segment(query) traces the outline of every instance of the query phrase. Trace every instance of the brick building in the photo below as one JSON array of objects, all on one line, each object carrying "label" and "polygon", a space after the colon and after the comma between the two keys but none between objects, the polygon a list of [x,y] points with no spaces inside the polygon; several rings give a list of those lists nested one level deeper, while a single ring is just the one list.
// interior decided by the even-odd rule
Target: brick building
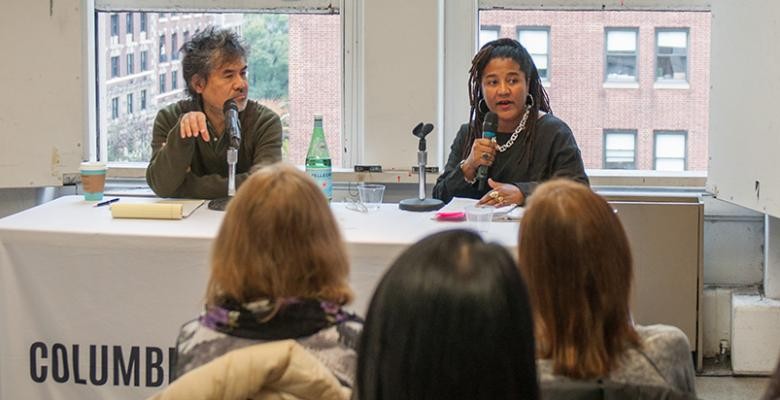
[{"label": "brick building", "polygon": [[581,148],[587,168],[612,168],[685,170],[706,170],[709,102],[710,14],[703,12],[604,12],[582,11],[500,11],[480,12],[481,42],[498,36],[518,39],[528,47],[538,66],[546,64],[546,87],[555,113],[570,125]]}]

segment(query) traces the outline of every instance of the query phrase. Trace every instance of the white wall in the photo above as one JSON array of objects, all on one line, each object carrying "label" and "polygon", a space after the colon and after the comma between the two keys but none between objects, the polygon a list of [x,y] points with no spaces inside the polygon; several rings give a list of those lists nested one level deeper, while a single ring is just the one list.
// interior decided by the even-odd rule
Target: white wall
[{"label": "white wall", "polygon": [[3,40],[3,60],[0,64],[3,94],[0,98],[0,133],[2,140],[0,147],[0,187],[17,187],[61,185],[64,173],[76,172],[85,152],[87,128],[87,56],[85,28],[87,21],[82,1],[45,1],[5,0],[0,15],[0,36]]}]

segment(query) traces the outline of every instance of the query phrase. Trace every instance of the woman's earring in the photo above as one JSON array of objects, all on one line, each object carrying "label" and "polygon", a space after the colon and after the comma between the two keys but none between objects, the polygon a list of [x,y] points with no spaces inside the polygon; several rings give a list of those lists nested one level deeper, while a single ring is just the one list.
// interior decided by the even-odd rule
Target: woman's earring
[{"label": "woman's earring", "polygon": [[478,103],[478,110],[483,114],[485,114],[489,112],[490,111],[486,103],[484,98],[481,98]]},{"label": "woman's earring", "polygon": [[529,93],[527,96],[527,98],[526,105],[529,109],[533,107],[535,103],[534,102],[534,97]]}]

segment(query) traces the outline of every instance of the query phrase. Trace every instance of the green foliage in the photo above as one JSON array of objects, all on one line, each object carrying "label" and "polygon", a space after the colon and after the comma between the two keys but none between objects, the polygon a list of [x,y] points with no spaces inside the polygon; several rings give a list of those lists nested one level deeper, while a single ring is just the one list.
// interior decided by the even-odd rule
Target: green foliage
[{"label": "green foliage", "polygon": [[242,35],[251,48],[248,63],[248,76],[250,88],[250,98],[259,99],[288,99],[288,16],[276,14],[245,14]]}]

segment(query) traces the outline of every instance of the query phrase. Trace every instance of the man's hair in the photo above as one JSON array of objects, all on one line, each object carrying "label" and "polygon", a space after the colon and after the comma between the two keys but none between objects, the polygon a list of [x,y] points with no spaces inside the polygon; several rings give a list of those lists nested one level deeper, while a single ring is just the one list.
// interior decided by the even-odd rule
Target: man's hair
[{"label": "man's hair", "polygon": [[182,61],[182,72],[187,88],[188,94],[194,99],[200,98],[193,86],[193,78],[197,76],[207,82],[211,72],[228,62],[239,60],[245,60],[249,51],[237,33],[230,29],[223,29],[214,26],[210,26],[195,34],[179,49],[184,55]]},{"label": "man's hair", "polygon": [[278,163],[262,168],[252,174],[241,186],[229,204],[224,219],[212,248],[211,271],[206,297],[207,305],[218,305],[227,300],[244,303],[263,298],[277,299],[291,297],[325,300],[345,304],[352,300],[352,292],[348,284],[349,267],[347,254],[335,219],[322,191],[309,176],[292,165]]},{"label": "man's hair", "polygon": [[463,159],[467,156],[475,139],[482,137],[482,126],[486,111],[480,108],[480,102],[484,102],[484,95],[481,87],[484,70],[489,62],[495,59],[510,59],[516,62],[525,76],[528,92],[533,98],[534,103],[530,110],[525,129],[526,134],[521,137],[523,151],[528,153],[532,157],[533,153],[532,149],[534,142],[535,125],[538,118],[539,111],[552,112],[549,99],[532,58],[526,49],[518,41],[508,38],[501,38],[485,44],[473,58],[469,74],[468,86],[470,103],[469,131],[462,149]]},{"label": "man's hair", "polygon": [[617,364],[624,351],[640,344],[630,318],[629,300],[633,278],[632,259],[628,241],[622,225],[612,208],[603,198],[583,184],[559,178],[540,185],[529,198],[529,203],[521,222],[518,260],[521,271],[528,284],[537,332],[538,357],[552,360],[554,373],[576,379],[588,379],[606,376]]},{"label": "man's hair", "polygon": [[439,232],[423,239],[403,252],[390,268],[379,284],[372,299],[359,346],[356,384],[357,396],[361,400],[418,399],[538,399],[538,387],[534,355],[533,324],[525,285],[510,254],[501,245],[483,242],[478,233],[462,230]]}]

